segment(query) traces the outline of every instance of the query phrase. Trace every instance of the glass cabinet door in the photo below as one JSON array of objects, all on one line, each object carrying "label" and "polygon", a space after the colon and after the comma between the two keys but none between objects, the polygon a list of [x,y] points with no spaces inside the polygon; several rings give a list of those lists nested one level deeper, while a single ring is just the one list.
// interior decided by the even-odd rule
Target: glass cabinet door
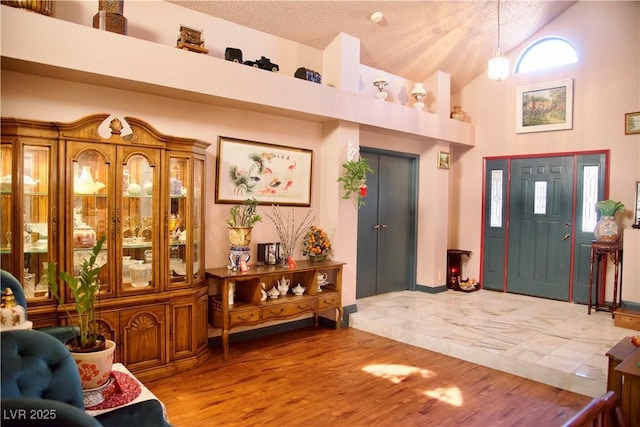
[{"label": "glass cabinet door", "polygon": [[139,153],[129,154],[122,164],[122,197],[118,218],[119,239],[122,243],[122,259],[120,271],[121,283],[120,292],[125,293],[143,291],[155,291],[159,289],[157,262],[159,257],[157,253],[158,243],[158,216],[159,212],[158,179],[153,153]]},{"label": "glass cabinet door", "polygon": [[203,202],[204,184],[204,160],[200,159],[194,159],[194,166],[193,191],[193,256],[193,281],[203,278],[200,267],[204,265],[204,254],[203,247],[204,235],[203,222],[204,206]]},{"label": "glass cabinet door", "polygon": [[190,157],[169,156],[169,202],[167,224],[167,242],[169,242],[169,263],[168,267],[169,277],[169,287],[178,287],[188,283],[188,264],[191,260],[191,255],[187,250],[187,242],[192,237],[187,235],[189,231],[187,225],[189,214],[188,206],[191,181],[189,177],[189,171]]},{"label": "glass cabinet door", "polygon": [[52,213],[53,195],[49,193],[52,187],[50,183],[52,160],[52,146],[24,145],[23,150],[23,216],[24,268],[22,281],[27,299],[45,299],[49,298],[48,283],[46,276],[46,263],[53,258],[57,230]]},{"label": "glass cabinet door", "polygon": [[73,267],[74,274],[78,275],[81,263],[90,256],[97,240],[104,236],[108,237],[96,262],[102,267],[98,280],[101,296],[111,296],[114,292],[114,288],[110,268],[113,264],[109,255],[112,250],[112,242],[109,238],[112,233],[112,224],[110,220],[113,210],[114,190],[111,183],[112,164],[108,151],[110,147],[105,147],[106,151],[90,149],[81,151],[72,161],[73,180],[71,184],[73,196],[71,199],[72,205],[69,211],[73,218],[68,218],[67,223],[72,226],[71,255],[70,259]]},{"label": "glass cabinet door", "polygon": [[2,268],[19,277],[14,270],[15,261],[14,257],[13,232],[13,212],[15,207],[15,203],[13,191],[13,182],[12,178],[13,172],[13,144],[3,142],[0,146],[0,207],[1,211],[0,222],[0,260]]}]

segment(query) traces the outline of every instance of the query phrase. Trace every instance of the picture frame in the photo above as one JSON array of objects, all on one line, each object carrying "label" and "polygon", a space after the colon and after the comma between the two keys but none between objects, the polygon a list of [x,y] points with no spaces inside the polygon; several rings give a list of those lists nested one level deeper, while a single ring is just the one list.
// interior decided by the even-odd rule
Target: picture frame
[{"label": "picture frame", "polygon": [[625,113],[625,135],[640,134],[640,111],[639,112]]},{"label": "picture frame", "polygon": [[516,133],[525,133],[564,130],[573,129],[573,79],[565,79],[544,83],[517,87],[516,94]]},{"label": "picture frame", "polygon": [[449,169],[450,167],[450,152],[438,151],[438,163],[437,165],[439,169]]},{"label": "picture frame", "polygon": [[312,150],[220,136],[218,137],[217,176],[215,190],[216,203],[227,203],[236,204],[250,198],[254,198],[261,204],[309,207],[311,202]]}]

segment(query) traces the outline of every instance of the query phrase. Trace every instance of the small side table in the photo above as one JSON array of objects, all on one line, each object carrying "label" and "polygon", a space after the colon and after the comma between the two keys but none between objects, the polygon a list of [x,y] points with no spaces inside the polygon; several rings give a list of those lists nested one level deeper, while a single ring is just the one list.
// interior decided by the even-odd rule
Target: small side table
[{"label": "small side table", "polygon": [[[606,241],[592,241],[591,250],[588,295],[588,314],[591,314],[592,308],[597,310],[612,311],[612,318],[617,307],[618,293],[622,287],[620,270],[622,267],[622,247],[619,241],[612,242]],[[601,292],[600,285],[602,273],[601,266],[607,261],[607,256],[609,256],[615,268],[614,272],[613,299],[611,307],[600,305],[598,301]],[[595,288],[595,303],[593,302],[594,286]],[[606,282],[603,285],[606,290]]]},{"label": "small side table", "polygon": [[453,249],[449,249],[447,252],[447,288],[454,289],[459,287],[459,281],[462,276],[462,256],[464,255],[470,258],[472,252],[468,250]]},{"label": "small side table", "polygon": [[141,382],[121,363],[114,363],[112,370],[126,374],[135,380],[140,386],[141,391],[139,396],[124,405],[106,409],[86,409],[85,412],[94,417],[100,414],[140,402],[147,400],[158,400],[161,404],[163,411],[165,420],[168,420],[168,418],[165,405]]}]

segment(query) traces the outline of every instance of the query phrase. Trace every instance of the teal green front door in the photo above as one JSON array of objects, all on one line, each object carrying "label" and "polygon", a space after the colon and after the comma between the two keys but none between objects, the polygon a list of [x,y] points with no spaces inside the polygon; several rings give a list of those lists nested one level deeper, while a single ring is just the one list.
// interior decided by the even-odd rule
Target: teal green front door
[{"label": "teal green front door", "polygon": [[605,197],[606,168],[607,160],[606,152],[593,152],[534,158],[494,158],[485,160],[484,203],[484,216],[482,250],[482,284],[484,288],[580,303],[587,303],[587,297],[591,242],[594,238],[593,231],[596,221],[595,203]]},{"label": "teal green front door", "polygon": [[573,156],[527,159],[515,159],[511,161],[507,285],[507,290],[511,292],[567,301],[569,297],[571,262],[571,234],[573,219],[572,215],[573,199]]}]

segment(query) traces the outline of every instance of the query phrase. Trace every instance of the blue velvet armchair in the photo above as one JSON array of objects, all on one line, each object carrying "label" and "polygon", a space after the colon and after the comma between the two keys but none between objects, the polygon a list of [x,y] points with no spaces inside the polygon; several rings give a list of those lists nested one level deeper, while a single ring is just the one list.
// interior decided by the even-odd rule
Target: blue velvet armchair
[{"label": "blue velvet armchair", "polygon": [[[22,286],[18,280],[12,274],[7,271],[0,269],[0,294],[4,293],[5,288],[10,288],[16,300],[17,304],[25,308],[25,317],[28,318],[26,297]],[[69,326],[56,326],[52,327],[42,328],[40,330],[53,336],[64,343],[65,342],[73,337],[74,333],[73,327]]]},{"label": "blue velvet armchair", "polygon": [[64,344],[49,334],[35,330],[15,330],[0,333],[1,359],[1,386],[2,426],[62,426],[66,427],[85,426],[153,426],[171,427],[164,418],[162,404],[156,400],[149,400],[129,405],[92,417],[84,411],[83,397],[79,374],[75,361]]}]

